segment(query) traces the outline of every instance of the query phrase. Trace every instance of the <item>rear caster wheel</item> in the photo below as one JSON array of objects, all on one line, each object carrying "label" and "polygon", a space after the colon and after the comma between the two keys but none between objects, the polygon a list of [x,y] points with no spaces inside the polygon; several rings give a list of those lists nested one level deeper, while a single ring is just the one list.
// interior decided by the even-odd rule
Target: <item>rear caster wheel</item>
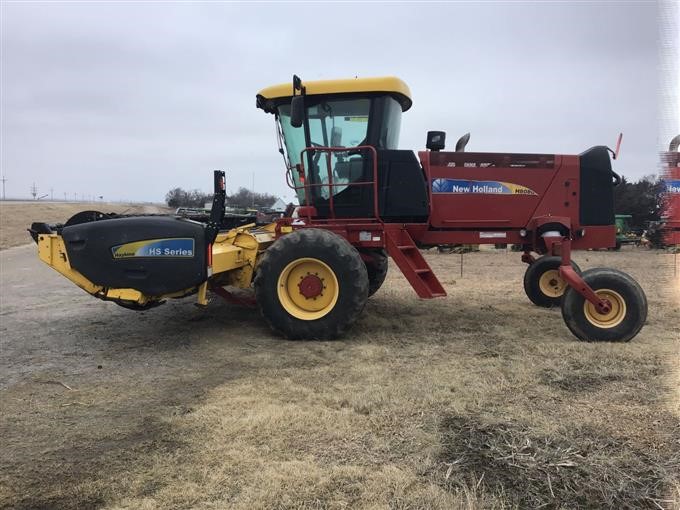
[{"label": "rear caster wheel", "polygon": [[603,268],[598,268],[585,271],[581,275],[583,279],[601,299],[606,299],[611,305],[611,310],[607,313],[600,313],[593,304],[588,301],[571,287],[565,292],[562,302],[562,316],[568,328],[579,340],[592,341],[626,342],[631,340],[640,330],[646,321],[647,313],[647,300],[644,292],[637,282],[625,273],[613,269]]},{"label": "rear caster wheel", "polygon": [[[542,256],[528,266],[524,278],[524,289],[526,294],[533,303],[539,306],[550,308],[551,307],[559,306],[563,295],[568,285],[561,277],[559,273],[559,267],[561,264],[561,258],[556,256]],[[581,270],[573,260],[571,264],[574,270],[580,274]]]},{"label": "rear caster wheel", "polygon": [[303,229],[283,236],[267,249],[259,263],[254,283],[256,299],[262,315],[274,331],[290,339],[333,339],[338,337],[354,323],[363,309],[368,296],[369,282],[366,267],[358,251],[342,237],[322,229]]}]

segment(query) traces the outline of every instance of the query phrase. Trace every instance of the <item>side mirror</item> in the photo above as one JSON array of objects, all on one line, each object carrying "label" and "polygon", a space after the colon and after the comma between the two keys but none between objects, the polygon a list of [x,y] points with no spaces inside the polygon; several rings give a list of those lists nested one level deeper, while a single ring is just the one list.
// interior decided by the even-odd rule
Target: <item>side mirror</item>
[{"label": "side mirror", "polygon": [[293,75],[293,86],[294,90],[298,91],[302,91],[302,81],[300,77],[296,75]]},{"label": "side mirror", "polygon": [[304,115],[304,96],[300,95],[293,97],[291,101],[291,118],[290,120],[291,124],[294,128],[298,128],[303,125]]}]

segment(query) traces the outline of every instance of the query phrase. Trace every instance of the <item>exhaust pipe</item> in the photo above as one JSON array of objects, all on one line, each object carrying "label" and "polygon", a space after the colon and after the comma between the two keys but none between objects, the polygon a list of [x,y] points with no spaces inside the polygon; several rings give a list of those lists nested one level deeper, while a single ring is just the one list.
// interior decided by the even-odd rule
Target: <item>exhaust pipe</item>
[{"label": "exhaust pipe", "polygon": [[671,141],[669,147],[669,152],[674,152],[678,151],[678,147],[680,146],[680,135],[676,135]]}]

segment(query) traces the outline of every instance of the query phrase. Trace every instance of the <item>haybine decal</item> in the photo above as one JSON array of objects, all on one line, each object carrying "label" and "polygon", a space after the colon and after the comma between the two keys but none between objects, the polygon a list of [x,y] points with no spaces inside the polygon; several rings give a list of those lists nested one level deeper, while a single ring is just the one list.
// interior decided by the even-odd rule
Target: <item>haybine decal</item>
[{"label": "haybine decal", "polygon": [[458,179],[439,178],[432,181],[432,193],[474,194],[518,195],[538,195],[532,190],[524,186],[512,183],[496,181],[482,181]]},{"label": "haybine decal", "polygon": [[115,246],[111,248],[112,254],[114,259],[119,259],[141,257],[191,258],[194,257],[194,238],[171,238],[169,239],[153,239],[133,242]]},{"label": "haybine decal", "polygon": [[679,194],[680,194],[680,180],[666,180],[665,183],[666,189],[666,193]]}]

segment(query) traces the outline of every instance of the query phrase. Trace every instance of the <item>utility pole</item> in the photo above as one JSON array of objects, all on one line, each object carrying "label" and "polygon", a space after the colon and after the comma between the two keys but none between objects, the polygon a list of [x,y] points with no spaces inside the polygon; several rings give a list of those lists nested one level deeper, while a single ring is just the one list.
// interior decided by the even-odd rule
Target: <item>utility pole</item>
[{"label": "utility pole", "polygon": [[30,189],[32,196],[35,201],[38,193],[38,190],[36,185],[37,184],[33,183]]},{"label": "utility pole", "polygon": [[3,175],[1,179],[0,179],[2,182],[2,199],[4,202],[5,198],[5,182],[8,180]]},{"label": "utility pole", "polygon": [[54,200],[53,195],[53,189],[51,186],[50,191],[50,200],[52,201]]},{"label": "utility pole", "polygon": [[64,201],[67,201],[67,192],[64,192]]},{"label": "utility pole", "polygon": [[255,174],[253,171],[252,176],[252,207],[254,207],[255,203]]}]

